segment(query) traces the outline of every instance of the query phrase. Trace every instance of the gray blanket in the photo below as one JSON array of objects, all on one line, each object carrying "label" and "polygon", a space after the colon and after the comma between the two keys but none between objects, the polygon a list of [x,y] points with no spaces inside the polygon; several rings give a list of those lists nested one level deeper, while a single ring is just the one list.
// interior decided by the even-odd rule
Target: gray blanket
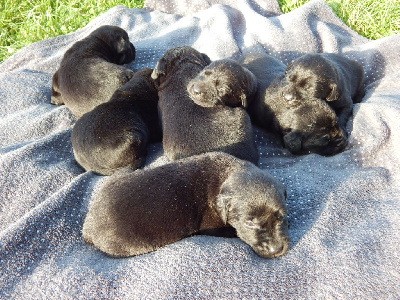
[{"label": "gray blanket", "polygon": [[[360,36],[343,24],[324,2],[315,0],[287,14],[282,14],[276,0],[147,0],[144,9],[130,9],[118,6],[99,16],[82,29],[70,34],[38,42],[26,47],[0,65],[0,298],[27,299],[163,299],[390,299],[400,298],[400,150],[400,34],[372,41]],[[288,192],[289,233],[291,240],[289,252],[281,258],[265,259],[258,257],[249,246],[238,239],[198,236],[190,237],[148,254],[126,259],[115,259],[108,257],[82,240],[81,229],[91,198],[105,177],[83,171],[74,159],[70,140],[71,128],[76,120],[65,106],[50,105],[51,79],[64,53],[72,44],[103,24],[113,24],[125,29],[137,50],[137,59],[128,66],[135,70],[145,66],[152,68],[166,50],[174,46],[189,45],[209,55],[212,60],[229,57],[239,57],[242,53],[259,52],[269,53],[287,63],[302,54],[312,52],[330,52],[341,53],[362,63],[365,69],[365,97],[361,103],[354,105],[354,112],[347,129],[350,134],[349,145],[343,153],[330,157],[315,155],[293,156],[269,133],[256,129],[256,138],[261,158],[258,166],[267,170],[284,183]],[[146,168],[168,163],[160,144],[150,145]]]}]

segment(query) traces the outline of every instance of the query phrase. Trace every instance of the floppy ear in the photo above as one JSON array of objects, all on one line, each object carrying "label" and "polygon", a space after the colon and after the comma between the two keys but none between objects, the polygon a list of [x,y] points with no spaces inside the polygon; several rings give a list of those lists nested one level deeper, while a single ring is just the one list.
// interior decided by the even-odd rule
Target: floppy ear
[{"label": "floppy ear", "polygon": [[202,56],[204,61],[207,63],[208,66],[211,62],[210,58],[205,54],[203,53],[201,53]]},{"label": "floppy ear", "polygon": [[294,61],[293,59],[287,66],[285,72],[285,74],[293,67]]},{"label": "floppy ear", "polygon": [[258,81],[256,77],[251,71],[246,68],[244,68],[245,72],[247,76],[247,82],[248,90],[247,97],[244,98],[246,99],[242,99],[242,103],[243,107],[247,107],[249,103],[248,104],[249,97],[251,101],[251,98],[257,93],[258,85]]},{"label": "floppy ear", "polygon": [[240,97],[241,103],[241,105],[244,107],[242,108],[247,108],[248,104],[247,97],[243,92]]},{"label": "floppy ear", "polygon": [[117,53],[121,53],[127,50],[127,44],[126,40],[122,37],[120,37],[116,42],[116,47]]},{"label": "floppy ear", "polygon": [[151,77],[151,78],[155,80],[159,79],[161,76],[166,74],[166,63],[164,59],[162,57],[157,63],[152,72]]},{"label": "floppy ear", "polygon": [[230,201],[228,197],[220,194],[220,195],[217,196],[216,201],[216,209],[222,221],[225,225],[227,224],[229,207],[229,203]]},{"label": "floppy ear", "polygon": [[331,102],[329,101],[334,101],[339,100],[339,95],[340,93],[338,87],[336,83],[330,83],[329,86],[330,90],[331,90],[329,94],[326,99],[326,101]]}]

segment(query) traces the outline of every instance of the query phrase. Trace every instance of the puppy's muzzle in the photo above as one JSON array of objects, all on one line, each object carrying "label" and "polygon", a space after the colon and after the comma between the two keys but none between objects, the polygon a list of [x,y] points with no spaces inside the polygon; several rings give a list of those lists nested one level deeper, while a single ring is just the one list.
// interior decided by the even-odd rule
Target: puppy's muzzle
[{"label": "puppy's muzzle", "polygon": [[265,242],[263,242],[253,247],[254,251],[260,256],[266,258],[273,258],[281,256],[286,253],[288,247],[289,242],[285,239],[280,239],[278,240],[271,241]]},{"label": "puppy's muzzle", "polygon": [[201,90],[199,86],[197,85],[199,84],[194,83],[193,84],[192,83],[190,87],[189,85],[189,89],[190,93],[197,96],[201,94]]},{"label": "puppy's muzzle", "polygon": [[288,107],[294,107],[301,103],[297,100],[298,96],[291,92],[282,92],[282,97]]}]

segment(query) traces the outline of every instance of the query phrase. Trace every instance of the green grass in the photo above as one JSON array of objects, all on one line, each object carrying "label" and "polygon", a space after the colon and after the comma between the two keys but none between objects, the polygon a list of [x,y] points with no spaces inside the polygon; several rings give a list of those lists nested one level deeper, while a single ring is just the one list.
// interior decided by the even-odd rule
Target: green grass
[{"label": "green grass", "polygon": [[[0,63],[11,56],[19,49],[35,41],[66,34],[84,26],[91,20],[103,12],[116,5],[124,5],[131,8],[139,8],[143,6],[144,0],[57,0],[0,0]],[[400,5],[399,0],[325,0],[335,12],[348,26],[362,35],[372,39],[376,39],[398,33],[400,32]],[[284,14],[304,4],[310,0],[277,0]]]},{"label": "green grass", "polygon": [[0,0],[0,63],[13,54],[19,49],[33,42],[72,32],[84,26],[91,20],[103,12],[117,5],[124,5],[131,8],[141,8],[145,0],[45,0]]},{"label": "green grass", "polygon": [[[370,39],[377,39],[395,34],[400,32],[400,4],[399,0],[332,0],[325,0],[327,3],[341,20],[351,28],[360,34]],[[310,1],[308,0],[278,0],[282,12],[286,13]]]}]

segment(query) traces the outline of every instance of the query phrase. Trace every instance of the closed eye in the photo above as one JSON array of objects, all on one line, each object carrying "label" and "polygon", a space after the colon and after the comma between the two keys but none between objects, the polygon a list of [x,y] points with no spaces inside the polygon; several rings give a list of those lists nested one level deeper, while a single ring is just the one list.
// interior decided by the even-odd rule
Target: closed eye
[{"label": "closed eye", "polygon": [[255,227],[255,223],[253,221],[247,220],[246,222],[245,220],[245,225],[248,227]]},{"label": "closed eye", "polygon": [[304,79],[302,80],[298,83],[299,87],[303,88],[307,88],[309,87],[308,83],[308,79]]},{"label": "closed eye", "polygon": [[284,214],[280,211],[276,211],[274,215],[277,221],[283,221],[284,217]]},{"label": "closed eye", "polygon": [[251,220],[247,220],[244,222],[245,226],[247,226],[248,228],[255,229],[260,229],[260,225],[257,223]]}]

